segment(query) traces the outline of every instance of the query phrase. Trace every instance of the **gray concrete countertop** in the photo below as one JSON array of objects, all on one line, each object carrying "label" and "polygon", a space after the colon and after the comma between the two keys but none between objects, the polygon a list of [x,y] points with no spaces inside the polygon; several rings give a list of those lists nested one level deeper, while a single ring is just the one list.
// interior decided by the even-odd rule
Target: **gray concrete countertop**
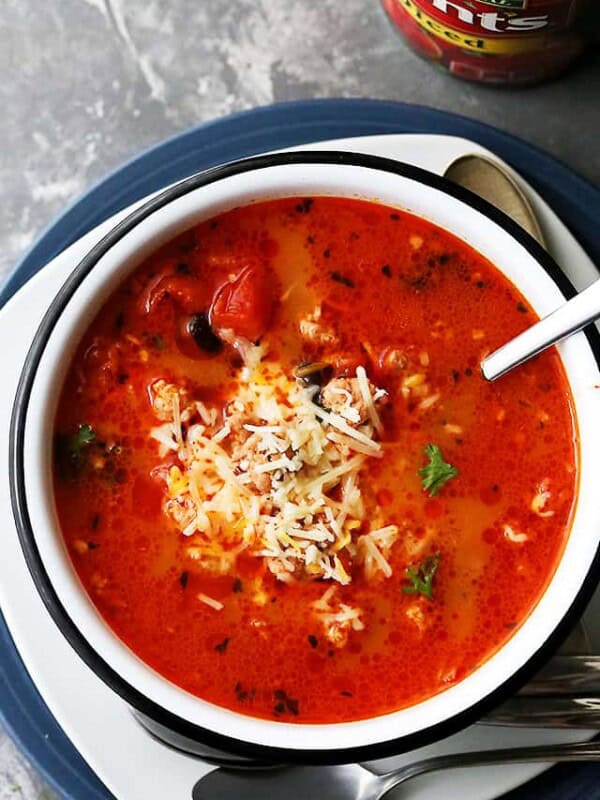
[{"label": "gray concrete countertop", "polygon": [[[416,57],[399,39],[376,0],[81,0],[5,0],[0,5],[0,210],[0,282],[43,227],[69,202],[116,165],[152,144],[187,127],[230,112],[272,102],[311,97],[364,96],[407,101],[457,112],[503,128],[550,151],[592,181],[600,184],[600,25],[592,53],[580,67],[556,82],[531,89],[509,91],[457,82]],[[53,796],[29,769],[5,736],[0,731],[0,800],[48,800]]]}]

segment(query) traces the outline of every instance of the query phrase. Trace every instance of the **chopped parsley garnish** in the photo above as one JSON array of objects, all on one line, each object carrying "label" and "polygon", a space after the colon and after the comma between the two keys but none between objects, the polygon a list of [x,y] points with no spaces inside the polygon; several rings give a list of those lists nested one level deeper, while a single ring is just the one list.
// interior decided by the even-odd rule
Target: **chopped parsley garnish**
[{"label": "chopped parsley garnish", "polygon": [[87,424],[82,424],[79,428],[78,432],[72,437],[73,446],[78,454],[86,445],[91,443],[96,438],[95,433],[91,426]]},{"label": "chopped parsley garnish", "polygon": [[433,580],[440,563],[441,554],[438,551],[435,555],[425,558],[420,564],[415,567],[408,567],[406,570],[406,575],[411,584],[401,587],[404,594],[421,594],[433,601]]},{"label": "chopped parsley garnish", "polygon": [[216,645],[214,649],[221,654],[225,652],[229,643],[230,639],[229,637],[225,637],[222,642]]},{"label": "chopped parsley garnish", "polygon": [[448,481],[459,474],[458,470],[453,466],[444,461],[440,448],[436,445],[432,444],[428,444],[424,449],[425,454],[429,460],[428,464],[419,469],[423,489],[429,492],[430,497],[434,497]]},{"label": "chopped parsley garnish", "polygon": [[67,479],[76,477],[83,465],[86,450],[91,443],[95,441],[96,435],[92,427],[87,424],[80,425],[75,434],[67,435],[59,435],[56,440],[56,447],[55,452],[60,474]]},{"label": "chopped parsley garnish", "polygon": [[150,343],[153,348],[157,350],[161,350],[165,349],[166,345],[164,338],[159,334],[152,334],[150,337]]}]

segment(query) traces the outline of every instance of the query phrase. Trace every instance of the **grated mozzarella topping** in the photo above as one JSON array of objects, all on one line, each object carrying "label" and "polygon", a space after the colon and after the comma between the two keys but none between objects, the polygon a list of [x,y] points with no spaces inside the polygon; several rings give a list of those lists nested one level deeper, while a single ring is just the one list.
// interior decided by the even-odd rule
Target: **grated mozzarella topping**
[{"label": "grated mozzarella topping", "polygon": [[514,543],[520,544],[526,542],[528,538],[527,534],[515,530],[512,526],[508,524],[503,524],[503,534],[506,539]]},{"label": "grated mozzarella topping", "polygon": [[197,593],[197,599],[203,603],[216,610],[222,610],[225,605],[221,602],[203,593]]},{"label": "grated mozzarella topping", "polygon": [[[202,403],[190,403],[186,390],[160,379],[151,388],[152,407],[162,423],[150,431],[159,446],[159,456],[176,455],[179,464],[163,470],[167,490],[162,509],[190,541],[187,555],[216,572],[229,572],[241,552],[265,559],[267,568],[280,580],[288,583],[300,577],[322,578],[344,586],[351,582],[350,565],[354,557],[368,576],[393,574],[388,558],[399,529],[394,525],[363,532],[368,525],[360,486],[362,466],[371,458],[381,458],[384,450],[374,437],[384,429],[374,402],[386,393],[378,389],[372,390],[363,366],[355,372],[368,414],[361,417],[352,405],[353,396],[345,397],[344,416],[324,409],[315,402],[315,386],[307,389],[286,376],[278,365],[250,360],[243,369],[235,397],[227,403],[219,422],[219,410]],[[337,628],[348,621],[356,631],[361,623],[358,615],[342,605],[336,610],[324,609],[324,625]]]},{"label": "grated mozzarella topping", "polygon": [[360,631],[365,627],[361,619],[362,612],[359,608],[350,606],[342,602],[335,603],[335,596],[338,588],[334,585],[327,589],[319,599],[312,603],[313,612],[322,625],[326,638],[337,647],[343,647],[346,643],[351,630]]},{"label": "grated mozzarella topping", "polygon": [[548,501],[551,497],[551,493],[548,489],[549,479],[544,479],[539,485],[533,498],[530,504],[530,508],[534,513],[543,518],[547,518],[554,515],[554,511],[547,508]]},{"label": "grated mozzarella topping", "polygon": [[383,427],[379,415],[375,406],[374,397],[372,396],[366,371],[363,366],[356,367],[356,376],[358,381],[358,385],[363,399],[367,407],[367,412],[374,428],[380,435],[383,431]]}]

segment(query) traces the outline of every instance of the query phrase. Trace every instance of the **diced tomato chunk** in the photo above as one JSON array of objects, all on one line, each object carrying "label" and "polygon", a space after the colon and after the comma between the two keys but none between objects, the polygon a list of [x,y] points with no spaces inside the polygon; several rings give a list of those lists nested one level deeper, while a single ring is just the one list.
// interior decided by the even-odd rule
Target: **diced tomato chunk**
[{"label": "diced tomato chunk", "polygon": [[268,329],[274,310],[274,298],[273,284],[270,280],[266,268],[256,263],[244,267],[234,278],[221,286],[215,294],[209,312],[210,325],[217,333],[221,330],[230,329],[238,336],[243,337],[251,341],[257,341]]},{"label": "diced tomato chunk", "polygon": [[171,274],[165,276],[152,286],[143,299],[143,311],[148,314],[162,301],[167,298],[171,298],[186,314],[193,314],[205,310],[210,302],[210,289],[205,282],[192,275],[184,274]]}]

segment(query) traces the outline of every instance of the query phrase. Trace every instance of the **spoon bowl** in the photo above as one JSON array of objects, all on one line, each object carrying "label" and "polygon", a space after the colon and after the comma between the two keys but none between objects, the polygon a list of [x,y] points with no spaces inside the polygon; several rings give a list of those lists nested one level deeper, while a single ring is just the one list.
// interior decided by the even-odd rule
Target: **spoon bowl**
[{"label": "spoon bowl", "polygon": [[444,174],[446,178],[478,195],[500,209],[534,237],[540,244],[544,245],[543,235],[535,213],[527,197],[509,173],[501,166],[491,159],[479,154],[468,154],[453,160],[446,168]]}]

